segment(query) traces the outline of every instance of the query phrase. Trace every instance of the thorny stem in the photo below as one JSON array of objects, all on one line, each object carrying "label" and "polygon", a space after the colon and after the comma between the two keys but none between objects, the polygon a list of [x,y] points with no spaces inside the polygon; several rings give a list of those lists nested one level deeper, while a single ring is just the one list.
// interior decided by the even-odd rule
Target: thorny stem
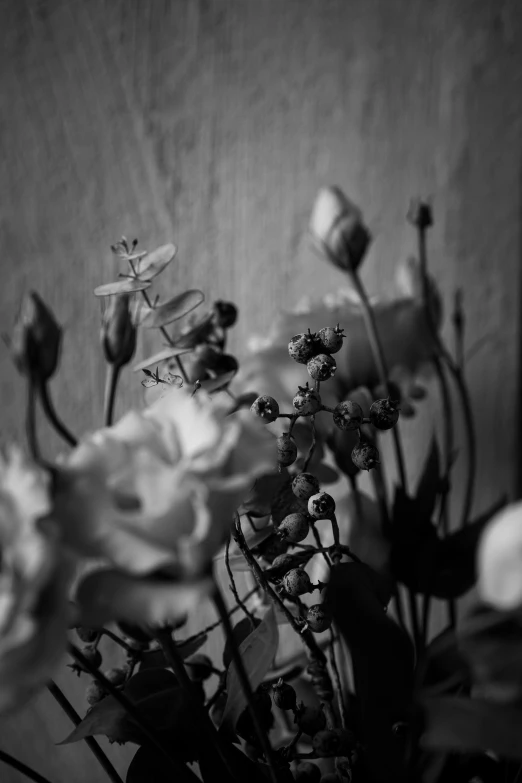
[{"label": "thorny stem", "polygon": [[214,588],[212,598],[222,622],[226,637],[230,643],[232,659],[245,697],[247,701],[254,728],[267,762],[273,783],[279,783],[279,776],[277,772],[277,766],[276,757],[267,735],[263,728],[256,708],[254,694],[245,666],[237,645],[225,603],[216,582],[214,582]]},{"label": "thorny stem", "polygon": [[106,427],[111,426],[113,422],[115,401],[117,388],[121,367],[121,365],[111,363],[107,365],[106,376],[106,381],[104,401],[104,422]]},{"label": "thorny stem", "polygon": [[67,443],[72,447],[76,446],[78,442],[75,436],[69,430],[59,417],[57,413],[50,395],[48,383],[42,380],[39,384],[38,390],[44,412],[47,417],[49,422],[55,430],[63,439]]},{"label": "thorny stem", "polygon": [[0,761],[11,767],[27,777],[28,778],[36,783],[50,783],[50,781],[42,775],[25,764],[4,751],[0,749]]},{"label": "thorny stem", "polygon": [[102,674],[97,667],[92,664],[81,652],[76,646],[69,644],[69,650],[71,655],[81,666],[85,670],[123,707],[148,739],[174,766],[177,770],[178,762],[177,760],[156,736],[153,730],[148,723],[143,717],[135,704],[131,701]]},{"label": "thorny stem", "polygon": [[251,629],[254,629],[255,625],[253,615],[242,601],[239,596],[235,582],[233,572],[230,565],[229,556],[230,543],[231,537],[228,537],[225,550],[225,562],[226,568],[230,581],[230,589],[237,604],[240,606],[250,623]]},{"label": "thorny stem", "polygon": [[[93,737],[86,737],[85,742],[104,770],[109,778],[114,783],[123,783],[121,778],[112,764],[97,742]],[[74,725],[77,726],[81,723],[81,718],[60,688],[53,680],[48,685],[48,690],[63,710]]]}]

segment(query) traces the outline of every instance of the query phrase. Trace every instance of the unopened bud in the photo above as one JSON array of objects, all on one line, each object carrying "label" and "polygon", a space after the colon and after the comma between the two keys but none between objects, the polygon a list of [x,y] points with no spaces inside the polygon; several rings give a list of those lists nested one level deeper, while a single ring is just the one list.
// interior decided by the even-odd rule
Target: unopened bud
[{"label": "unopened bud", "polygon": [[55,372],[57,368],[61,343],[62,331],[53,314],[36,292],[31,292],[24,297],[13,331],[10,343],[11,352],[15,363],[21,373],[46,382]]},{"label": "unopened bud", "polygon": [[313,208],[310,223],[310,230],[312,239],[321,252],[327,255],[328,259],[339,268],[345,271],[355,271],[362,261],[372,237],[362,220],[362,214],[359,208],[350,201],[338,187],[332,186],[320,189]]},{"label": "unopened bud", "polygon": [[136,346],[136,328],[133,322],[129,306],[129,295],[121,294],[110,298],[109,305],[103,316],[102,331],[102,343],[106,359],[108,363],[122,366],[128,363],[133,357]]}]

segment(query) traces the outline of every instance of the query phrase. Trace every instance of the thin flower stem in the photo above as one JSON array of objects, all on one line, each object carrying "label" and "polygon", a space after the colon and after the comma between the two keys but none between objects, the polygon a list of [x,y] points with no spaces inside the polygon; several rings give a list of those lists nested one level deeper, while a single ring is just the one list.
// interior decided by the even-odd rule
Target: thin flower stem
[{"label": "thin flower stem", "polygon": [[315,521],[310,524],[317,546],[316,552],[322,553],[324,559],[328,567],[331,567],[331,561],[328,555],[329,549],[322,546],[322,542],[319,531],[317,529]]},{"label": "thin flower stem", "polygon": [[[352,282],[361,302],[363,317],[374,360],[376,364],[381,383],[387,391],[388,396],[392,396],[390,390],[388,370],[377,327],[375,316],[366,292],[356,271],[350,274]],[[396,425],[392,430],[396,458],[400,483],[406,494],[407,492],[407,479],[403,451],[399,431]]]},{"label": "thin flower stem", "polygon": [[312,440],[310,448],[307,456],[303,466],[303,472],[306,472],[315,450],[317,441],[316,438],[315,415],[312,415],[310,419],[312,432]]},{"label": "thin flower stem", "polygon": [[28,778],[36,783],[51,783],[48,779],[22,762],[16,759],[9,754],[2,750],[0,750],[0,761],[11,767],[27,777]]},{"label": "thin flower stem", "polygon": [[26,434],[29,450],[31,455],[36,462],[41,462],[42,459],[37,437],[36,426],[36,394],[35,383],[33,379],[29,377],[27,385],[26,423]]},{"label": "thin flower stem", "polygon": [[81,666],[81,668],[87,671],[127,712],[148,739],[173,765],[176,770],[178,767],[178,760],[162,742],[156,736],[153,729],[141,714],[135,704],[131,701],[102,674],[81,652],[75,645],[69,644],[69,650],[71,655]]},{"label": "thin flower stem", "polygon": [[[93,737],[86,737],[85,742],[98,761],[110,780],[114,783],[122,783],[122,779],[110,761],[97,742]],[[77,726],[81,723],[81,718],[58,685],[52,680],[48,685],[48,690],[74,725]]]},{"label": "thin flower stem", "polygon": [[234,636],[233,630],[225,603],[215,580],[212,598],[217,611],[222,621],[226,637],[230,645],[232,659],[245,697],[247,701],[254,728],[268,765],[271,779],[273,783],[279,783],[280,779],[277,768],[276,756],[267,735],[262,726],[256,707],[254,693],[242,658]]},{"label": "thin flower stem", "polygon": [[230,565],[229,554],[231,536],[227,540],[225,551],[225,563],[230,582],[230,588],[236,602],[240,606],[250,623],[252,630],[255,628],[255,623],[253,615],[242,601],[239,596],[233,573]]},{"label": "thin flower stem", "polygon": [[106,427],[111,426],[113,422],[116,393],[121,367],[122,366],[118,364],[111,363],[107,365],[106,376],[106,382],[104,404],[104,422]]},{"label": "thin flower stem", "polygon": [[78,442],[76,438],[61,420],[58,415],[54,406],[47,381],[40,381],[38,389],[41,403],[45,414],[49,422],[66,443],[72,447],[76,446]]}]

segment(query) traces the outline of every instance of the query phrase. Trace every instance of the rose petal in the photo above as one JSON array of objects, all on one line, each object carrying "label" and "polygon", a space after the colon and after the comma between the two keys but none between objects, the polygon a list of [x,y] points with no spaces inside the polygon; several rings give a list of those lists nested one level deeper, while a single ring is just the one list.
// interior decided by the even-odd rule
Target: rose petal
[{"label": "rose petal", "polygon": [[478,590],[483,600],[501,610],[513,610],[522,606],[522,501],[511,505],[499,512],[487,526],[481,538],[477,555],[478,571]]}]

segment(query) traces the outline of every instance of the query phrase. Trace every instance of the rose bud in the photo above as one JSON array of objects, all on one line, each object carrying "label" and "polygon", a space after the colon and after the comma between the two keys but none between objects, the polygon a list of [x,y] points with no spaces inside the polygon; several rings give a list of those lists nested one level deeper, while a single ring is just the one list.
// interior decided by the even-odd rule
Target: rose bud
[{"label": "rose bud", "polygon": [[109,305],[103,316],[101,337],[106,361],[111,364],[122,366],[128,363],[133,357],[136,346],[136,328],[133,322],[129,307],[129,296],[124,294],[112,297]]},{"label": "rose bud", "polygon": [[353,204],[338,187],[332,186],[320,189],[313,208],[310,223],[310,230],[313,242],[319,249],[336,266],[342,270],[355,272],[363,258],[371,239],[371,235],[362,220],[362,214],[358,207]]},{"label": "rose bud", "polygon": [[46,381],[53,376],[57,368],[61,343],[62,331],[53,314],[36,292],[32,292],[24,297],[12,334],[10,346],[14,362],[21,373]]}]

